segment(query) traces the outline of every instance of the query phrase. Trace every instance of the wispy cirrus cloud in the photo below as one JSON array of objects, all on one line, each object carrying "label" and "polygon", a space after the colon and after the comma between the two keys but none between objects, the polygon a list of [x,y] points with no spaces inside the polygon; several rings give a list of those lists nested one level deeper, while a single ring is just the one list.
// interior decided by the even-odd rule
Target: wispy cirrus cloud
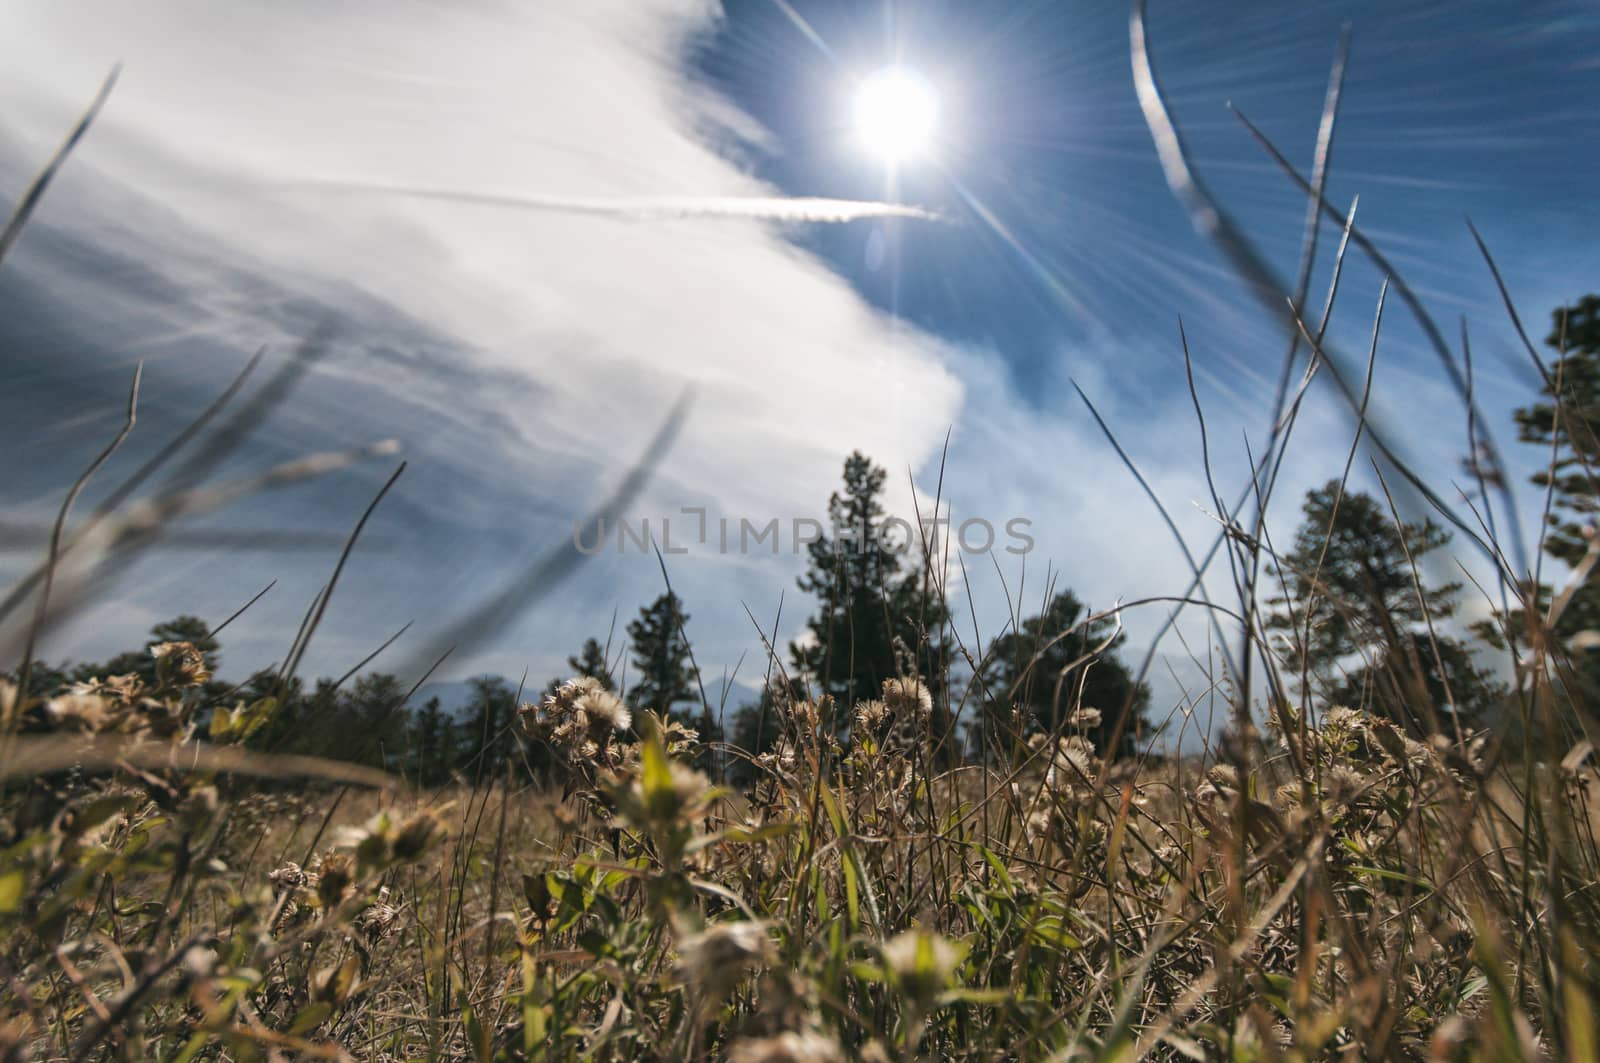
[{"label": "wispy cirrus cloud", "polygon": [[[572,518],[613,490],[678,395],[693,390],[695,409],[632,514],[657,519],[704,507],[708,520],[815,516],[836,484],[841,455],[859,446],[890,470],[891,510],[909,515],[912,478],[927,506],[946,429],[955,428],[942,499],[955,513],[1035,520],[1029,593],[1048,559],[1095,605],[1180,589],[1188,578],[1182,557],[1070,393],[1068,377],[1085,387],[1195,544],[1215,534],[1176,343],[1176,317],[1186,321],[1226,495],[1238,495],[1284,343],[1279,329],[1245,306],[1237,277],[1200,246],[1163,186],[1146,130],[1103,70],[1127,70],[1124,18],[1093,39],[1097,63],[1060,63],[1002,83],[1023,95],[995,124],[1036,109],[1057,116],[1071,162],[1032,139],[964,161],[1036,258],[1025,270],[978,225],[939,225],[911,208],[848,199],[876,182],[832,180],[841,153],[816,148],[834,64],[815,82],[772,77],[773,48],[811,44],[732,31],[751,99],[717,95],[684,68],[685,46],[734,21],[706,0],[597,0],[579,5],[354,1],[340,5],[90,1],[0,9],[0,199],[21,189],[115,60],[127,65],[114,99],[0,274],[0,331],[10,383],[0,402],[14,464],[4,490],[13,522],[39,527],[111,421],[133,361],[146,361],[146,406],[127,461],[161,444],[262,343],[279,359],[314,328],[330,329],[329,353],[224,472],[238,477],[301,454],[397,437],[411,463],[353,557],[306,666],[339,672],[411,618],[404,650],[570,536]],[[152,552],[127,571],[103,610],[46,648],[51,656],[120,650],[147,620],[182,609],[222,616],[275,577],[280,585],[229,632],[233,664],[273,660],[332,564],[312,550],[241,551],[243,542],[339,541],[389,470],[372,465],[309,484],[193,528],[194,550]],[[1501,423],[1522,392],[1485,313],[1499,314],[1468,250],[1441,236],[1437,215],[1459,228],[1460,189],[1484,187],[1483,173],[1451,163],[1445,185],[1404,183],[1439,155],[1398,153],[1352,89],[1353,128],[1340,131],[1334,194],[1344,203],[1373,175],[1395,179],[1363,200],[1363,217],[1430,302],[1472,310],[1486,415]],[[552,675],[585,634],[601,634],[662,588],[655,557],[637,550],[591,557],[531,613],[485,625],[453,666]],[[750,614],[785,643],[810,607],[793,589],[802,557],[695,550],[667,559],[703,663],[716,674],[750,651],[741,676],[764,672]],[[1326,41],[1317,29],[1315,65],[1276,11],[1252,14],[1255,65],[1237,63],[1238,27],[1194,22],[1184,109],[1216,107],[1238,86],[1278,137],[1314,126]],[[1397,317],[1380,350],[1377,408],[1400,424],[1442,488],[1465,449],[1459,407],[1424,375],[1415,330]],[[1240,132],[1204,132],[1224,193],[1275,261],[1294,262],[1305,204],[1269,163],[1240,158]],[[1274,509],[1280,529],[1293,521],[1297,492],[1341,465],[1351,426],[1318,386],[1307,406]],[[989,638],[1007,619],[1022,563],[973,573],[962,613]],[[1364,341],[1380,276],[1353,263],[1333,329],[1349,344]],[[1039,286],[1065,264],[1099,325],[1068,319]],[[1530,306],[1551,306],[1579,251],[1556,239]],[[778,136],[744,110],[764,96],[770,118],[806,118]],[[1099,17],[1060,7],[1061,32],[1076,34]],[[1362,85],[1378,111],[1395,104],[1388,80]],[[1385,48],[1409,70],[1414,51],[1400,30]],[[1027,44],[1001,36],[983,61]],[[818,88],[815,102],[767,86]],[[1155,625],[1129,615],[1135,641]],[[880,310],[899,309],[940,336]]]},{"label": "wispy cirrus cloud", "polygon": [[475,204],[484,206],[649,221],[680,219],[745,219],[805,223],[840,223],[877,218],[906,218],[927,221],[946,221],[942,215],[918,206],[888,202],[800,196],[733,196],[711,197],[689,196],[587,197],[496,193],[444,188],[423,188],[326,180],[301,182],[302,188],[363,193]]},{"label": "wispy cirrus cloud", "polygon": [[[677,395],[691,388],[697,402],[638,509],[655,514],[699,503],[747,514],[816,512],[836,481],[841,454],[858,445],[894,469],[921,468],[958,412],[962,390],[942,342],[869,308],[843,279],[789,242],[785,226],[876,217],[931,224],[917,207],[779,194],[740,171],[702,132],[757,132],[681,75],[677,49],[717,15],[703,2],[444,9],[426,4],[256,7],[168,0],[135,13],[113,3],[9,9],[0,19],[0,94],[9,98],[8,192],[112,62],[125,64],[118,91],[6,267],[25,310],[9,328],[72,337],[53,358],[12,343],[18,372],[35,387],[21,433],[42,441],[57,413],[86,419],[42,448],[17,513],[36,520],[96,426],[97,395],[113,371],[143,357],[153,401],[140,430],[155,446],[260,343],[285,352],[320,323],[332,324],[329,352],[237,461],[260,466],[299,453],[397,437],[412,465],[373,521],[377,547],[356,556],[307,665],[336,667],[379,639],[390,615],[446,617],[497,589],[496,581],[570,536],[571,519],[613,488]],[[270,658],[326,572],[306,553],[245,553],[223,547],[145,556],[116,585],[119,597],[215,613],[279,576],[280,586],[236,626],[238,660]],[[655,559],[632,555],[585,565],[558,618],[540,613],[493,631],[475,633],[458,666],[557,666],[576,628],[593,627],[659,590]],[[235,542],[252,521],[327,534],[352,520],[373,488],[374,467],[217,518],[217,543]],[[136,633],[84,624],[65,630],[52,652],[88,656]],[[793,579],[797,559],[746,572],[736,596],[774,600]],[[750,636],[735,599],[707,635],[712,656],[733,658]],[[707,599],[719,577],[697,565],[681,577]]]}]

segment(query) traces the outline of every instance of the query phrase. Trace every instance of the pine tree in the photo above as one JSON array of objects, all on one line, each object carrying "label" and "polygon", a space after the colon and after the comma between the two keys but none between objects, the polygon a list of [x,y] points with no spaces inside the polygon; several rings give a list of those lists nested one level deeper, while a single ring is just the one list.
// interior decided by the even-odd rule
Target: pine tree
[{"label": "pine tree", "polygon": [[517,708],[515,691],[499,676],[485,675],[471,679],[472,694],[464,710],[464,716],[460,729],[460,752],[458,765],[471,780],[505,773],[508,758],[518,746],[512,727]]},{"label": "pine tree", "polygon": [[738,753],[729,758],[726,774],[730,780],[740,785],[746,785],[758,776],[749,760],[773,750],[784,730],[785,722],[779,711],[779,706],[806,699],[804,683],[794,678],[785,681],[775,675],[762,690],[757,701],[740,707],[734,715],[727,744]]},{"label": "pine tree", "polygon": [[1114,756],[1127,757],[1135,752],[1145,724],[1144,714],[1149,702],[1149,688],[1135,684],[1134,676],[1116,654],[1126,635],[1119,634],[1107,648],[1084,663],[1069,668],[1111,637],[1116,621],[1106,617],[1073,629],[1085,615],[1084,604],[1068,589],[1053,595],[1042,614],[1022,620],[1021,627],[994,640],[987,655],[986,682],[993,741],[1011,741],[1021,736],[1007,734],[1010,706],[1025,710],[1027,731],[1063,734],[1078,708],[1099,710],[1099,722],[1081,730],[1103,754],[1113,734],[1120,734]]},{"label": "pine tree", "polygon": [[403,760],[406,750],[409,715],[404,703],[408,688],[392,674],[374,672],[362,676],[340,694],[337,711],[337,729],[348,751],[342,758],[391,770]]},{"label": "pine tree", "polygon": [[[82,664],[73,669],[73,677],[80,680],[113,675],[137,674],[147,683],[153,684],[156,680],[156,661],[149,651],[151,646],[166,642],[190,642],[203,654],[209,672],[215,677],[220,657],[218,640],[211,636],[209,624],[196,616],[182,615],[154,625],[142,650],[123,652],[102,664]],[[207,685],[208,693],[227,689],[227,684]]]},{"label": "pine tree", "polygon": [[346,687],[336,687],[332,679],[318,679],[308,692],[297,678],[283,691],[279,691],[276,671],[266,670],[251,677],[241,690],[245,701],[279,692],[280,702],[272,717],[252,738],[252,744],[271,753],[302,754],[390,769],[404,756],[408,742],[409,715],[403,703],[406,690],[396,677],[382,673],[368,673]]},{"label": "pine tree", "polygon": [[934,691],[936,700],[948,712],[944,692],[949,653],[945,629],[948,614],[924,566],[916,563],[905,570],[891,537],[883,534],[884,509],[880,501],[887,473],[858,450],[845,459],[842,490],[830,495],[828,513],[836,535],[822,537],[808,544],[809,568],[799,580],[800,589],[816,597],[820,611],[808,620],[806,639],[790,644],[794,666],[845,708],[858,699],[878,697],[884,680],[913,673]]},{"label": "pine tree", "polygon": [[300,676],[291,677],[287,684],[279,686],[277,669],[267,668],[252,674],[242,685],[237,699],[249,703],[270,695],[278,699],[277,707],[264,725],[250,737],[249,744],[254,748],[273,753],[308,753],[307,730],[316,718],[307,703],[304,682]]},{"label": "pine tree", "polygon": [[[1590,294],[1571,307],[1558,308],[1553,314],[1553,328],[1545,343],[1559,353],[1541,392],[1547,401],[1515,411],[1521,440],[1537,446],[1545,457],[1554,455],[1553,465],[1533,475],[1533,483],[1553,491],[1554,503],[1544,548],[1552,556],[1572,568],[1579,564],[1591,544],[1586,529],[1600,521],[1600,352],[1600,295]],[[1577,589],[1557,624],[1556,634],[1565,640],[1579,632],[1600,630],[1600,582],[1592,579]],[[1584,659],[1587,682],[1600,689],[1600,657],[1591,655]],[[1521,618],[1512,622],[1513,635],[1523,639]]]},{"label": "pine tree", "polygon": [[[93,675],[114,673],[85,672],[86,666],[75,667],[71,664],[53,665],[42,659],[34,659],[27,669],[28,681],[28,692],[30,696],[46,697],[63,689],[76,680],[86,679]],[[0,677],[12,683],[21,682],[19,670],[0,672]]]},{"label": "pine tree", "polygon": [[724,740],[724,731],[719,721],[713,714],[709,705],[702,704],[700,711],[683,721],[694,730],[700,745],[700,751],[693,762],[696,768],[720,780],[724,773],[723,758],[719,748]]},{"label": "pine tree", "polygon": [[632,658],[635,671],[632,685],[626,698],[634,710],[653,709],[668,716],[674,714],[674,707],[683,702],[696,700],[696,685],[689,658],[689,648],[684,632],[688,617],[683,611],[683,602],[670,590],[641,610],[639,617],[628,625],[627,631],[632,644]]},{"label": "pine tree", "polygon": [[1269,627],[1282,632],[1290,666],[1334,702],[1371,710],[1421,734],[1436,729],[1452,733],[1452,702],[1456,722],[1465,727],[1498,708],[1505,693],[1489,675],[1476,667],[1469,647],[1441,631],[1441,624],[1456,612],[1460,584],[1453,582],[1430,588],[1421,582],[1422,559],[1449,542],[1449,535],[1429,519],[1396,525],[1387,508],[1367,493],[1341,491],[1337,480],[1307,494],[1292,550],[1282,560],[1287,594],[1273,601]]},{"label": "pine tree", "polygon": [[579,654],[568,657],[567,661],[573,675],[586,676],[597,679],[606,690],[614,690],[614,682],[604,648],[595,637],[586,639]]},{"label": "pine tree", "polygon": [[548,681],[543,692],[546,697],[553,695],[563,683],[575,677],[584,676],[597,679],[605,690],[615,690],[615,681],[612,671],[611,663],[607,660],[605,647],[594,637],[588,637],[578,654],[567,656],[568,671]]},{"label": "pine tree", "polygon": [[432,697],[413,715],[411,729],[412,774],[417,784],[425,786],[438,786],[448,781],[455,766],[458,744],[455,720],[442,710],[439,697]]}]

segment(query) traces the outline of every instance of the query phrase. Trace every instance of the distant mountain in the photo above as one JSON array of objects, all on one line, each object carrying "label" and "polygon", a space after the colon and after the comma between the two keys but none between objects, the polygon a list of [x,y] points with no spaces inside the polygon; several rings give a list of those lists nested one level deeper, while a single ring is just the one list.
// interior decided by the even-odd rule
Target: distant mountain
[{"label": "distant mountain", "polygon": [[[441,709],[450,715],[461,716],[473,695],[472,678],[426,682],[407,703],[413,713],[435,697],[439,699]],[[498,676],[514,692],[517,687],[517,680]],[[534,695],[524,689],[523,698],[527,700]]]}]

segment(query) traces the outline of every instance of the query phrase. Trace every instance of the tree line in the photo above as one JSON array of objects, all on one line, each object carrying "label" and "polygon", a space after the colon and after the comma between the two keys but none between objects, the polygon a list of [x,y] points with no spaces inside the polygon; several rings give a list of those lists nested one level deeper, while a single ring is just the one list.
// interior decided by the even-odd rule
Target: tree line
[{"label": "tree line", "polygon": [[[204,693],[217,702],[275,693],[278,708],[250,742],[261,751],[314,754],[397,770],[424,786],[514,771],[549,781],[565,770],[551,751],[517,732],[517,707],[574,675],[588,676],[621,695],[636,716],[646,708],[684,725],[701,737],[703,769],[738,782],[745,758],[769,751],[782,732],[785,704],[805,699],[824,708],[824,722],[848,742],[852,705],[880,696],[887,681],[911,677],[926,686],[931,702],[922,737],[939,763],[995,762],[1014,754],[1031,736],[1057,734],[1069,725],[1114,759],[1150,749],[1150,691],[1121,657],[1125,637],[1110,616],[1093,616],[1072,589],[1049,585],[1036,612],[1016,615],[986,647],[965,646],[955,634],[937,541],[900,551],[874,532],[884,521],[885,470],[857,451],[845,459],[841,486],[827,501],[833,536],[811,541],[799,587],[814,603],[801,637],[770,653],[759,695],[725,715],[721,691],[713,702],[694,663],[685,602],[669,589],[641,608],[618,647],[590,636],[568,660],[568,672],[537,692],[520,691],[498,676],[475,678],[464,710],[448,712],[437,697],[411,707],[402,681],[387,673],[282,684],[270,669],[235,686],[212,677]],[[1332,481],[1308,491],[1293,541],[1273,558],[1280,593],[1268,603],[1272,651],[1295,690],[1316,706],[1345,705],[1389,717],[1414,734],[1449,733],[1514,719],[1508,691],[1474,656],[1474,640],[1514,647],[1530,639],[1527,617],[1508,609],[1460,634],[1446,631],[1461,606],[1461,582],[1427,582],[1428,559],[1452,538],[1432,520],[1404,521],[1387,501]],[[1547,551],[1574,568],[1596,550],[1594,469],[1600,465],[1600,439],[1591,427],[1600,411],[1600,295],[1559,310],[1549,344],[1558,351],[1540,401],[1515,413],[1522,439],[1552,454],[1550,467],[1533,478],[1549,495]],[[93,676],[154,673],[149,652],[130,652],[101,663],[32,668],[30,687],[42,694]],[[1555,633],[1578,647],[1600,639],[1600,589],[1585,582],[1574,589]],[[189,642],[202,652],[215,678],[220,647],[203,620],[181,616],[152,629],[151,643]],[[1600,683],[1600,664],[1580,652],[1562,675],[1576,692]]]}]

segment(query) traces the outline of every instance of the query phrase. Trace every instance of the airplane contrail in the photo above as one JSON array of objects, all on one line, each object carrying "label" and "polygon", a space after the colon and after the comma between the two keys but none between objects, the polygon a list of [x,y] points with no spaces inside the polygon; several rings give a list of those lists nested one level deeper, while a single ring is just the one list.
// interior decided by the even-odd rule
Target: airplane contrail
[{"label": "airplane contrail", "polygon": [[822,223],[843,223],[867,218],[900,217],[930,221],[947,221],[947,217],[925,208],[909,204],[814,197],[728,196],[577,197],[535,194],[509,194],[345,181],[307,181],[298,183],[308,187],[450,201],[542,211],[583,214],[639,220],[659,220],[705,218],[729,218]]}]

